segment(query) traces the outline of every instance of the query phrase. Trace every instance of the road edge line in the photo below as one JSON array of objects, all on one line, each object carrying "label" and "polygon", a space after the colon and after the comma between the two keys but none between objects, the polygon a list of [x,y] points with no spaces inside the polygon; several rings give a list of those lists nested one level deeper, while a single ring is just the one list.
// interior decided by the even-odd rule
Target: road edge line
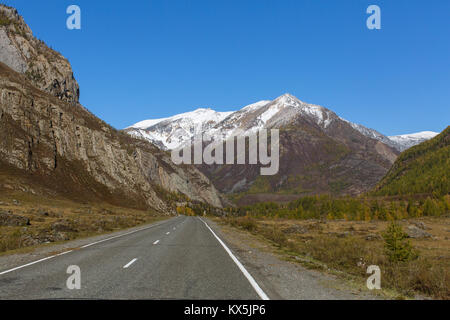
[{"label": "road edge line", "polygon": [[199,218],[206,226],[211,232],[218,241],[229,255],[241,271],[250,283],[253,288],[262,300],[270,300],[270,299],[267,295],[261,288],[256,281],[232,252],[226,245],[216,234],[210,227],[203,219]]},{"label": "road edge line", "polygon": [[[0,272],[0,276],[32,265],[63,255],[75,251],[72,249],[67,251],[66,251],[50,256],[42,258],[38,260],[34,261],[3,271]],[[141,231],[142,231],[158,226],[171,220],[172,219],[170,219],[152,225],[147,227],[136,230],[122,234],[98,241],[82,246],[79,248],[81,249],[100,243],[110,240],[114,239],[131,234]]]}]

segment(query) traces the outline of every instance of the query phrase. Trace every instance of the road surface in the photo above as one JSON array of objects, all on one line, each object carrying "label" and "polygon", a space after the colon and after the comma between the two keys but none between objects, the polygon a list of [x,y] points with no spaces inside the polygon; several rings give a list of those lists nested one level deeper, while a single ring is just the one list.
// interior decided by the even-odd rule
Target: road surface
[{"label": "road surface", "polygon": [[[268,297],[245,268],[205,221],[197,217],[178,216],[168,220],[144,227],[139,230],[85,245],[77,249],[59,254],[46,259],[6,270],[0,270],[0,299],[267,299]],[[66,282],[70,276],[73,281],[74,271],[67,273],[68,266],[78,266],[80,271],[80,289],[69,289]],[[77,282],[69,281],[72,285]]]}]

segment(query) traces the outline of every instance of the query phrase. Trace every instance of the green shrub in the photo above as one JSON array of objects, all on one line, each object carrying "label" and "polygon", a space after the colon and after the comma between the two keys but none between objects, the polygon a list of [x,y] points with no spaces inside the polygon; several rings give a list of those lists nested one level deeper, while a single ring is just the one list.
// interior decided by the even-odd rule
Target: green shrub
[{"label": "green shrub", "polygon": [[383,237],[385,242],[385,250],[387,256],[391,262],[403,262],[412,260],[418,257],[417,253],[412,246],[408,239],[408,235],[404,232],[399,224],[392,222],[389,226],[387,230],[383,233]]}]

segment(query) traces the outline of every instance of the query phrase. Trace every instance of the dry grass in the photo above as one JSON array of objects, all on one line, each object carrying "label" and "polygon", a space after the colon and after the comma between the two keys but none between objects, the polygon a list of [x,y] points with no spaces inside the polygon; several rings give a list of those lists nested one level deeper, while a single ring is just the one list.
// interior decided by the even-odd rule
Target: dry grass
[{"label": "dry grass", "polygon": [[[232,226],[252,232],[269,240],[289,256],[295,256],[297,261],[301,262],[308,267],[318,268],[326,271],[333,270],[343,272],[343,276],[349,275],[360,279],[362,284],[367,278],[366,270],[369,265],[378,265],[382,273],[382,288],[391,289],[406,297],[413,297],[417,295],[428,296],[437,299],[450,299],[450,242],[448,237],[450,229],[450,218],[421,218],[434,238],[428,239],[412,239],[412,244],[420,253],[419,258],[409,262],[393,263],[385,256],[384,242],[380,235],[387,227],[387,222],[378,221],[372,222],[330,221],[306,220],[256,219],[249,217],[229,217],[222,220]],[[416,221],[405,221],[400,222],[405,226]],[[372,240],[366,240],[369,235]]]},{"label": "dry grass", "polygon": [[29,193],[14,191],[3,190],[0,194],[0,211],[10,211],[14,214],[30,218],[30,226],[0,226],[0,254],[23,248],[32,247],[51,242],[58,242],[111,232],[159,220],[167,217],[153,211],[149,211],[119,207],[104,203],[80,203],[60,198],[53,198],[38,196]]}]

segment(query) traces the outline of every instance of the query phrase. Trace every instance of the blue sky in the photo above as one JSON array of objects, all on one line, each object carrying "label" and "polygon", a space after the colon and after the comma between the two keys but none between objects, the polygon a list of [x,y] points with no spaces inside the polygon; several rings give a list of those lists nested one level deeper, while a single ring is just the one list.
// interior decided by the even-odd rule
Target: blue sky
[{"label": "blue sky", "polygon": [[[440,131],[450,124],[450,0],[409,1],[347,0],[338,1],[320,0],[150,0],[143,1],[59,0],[12,0],[0,2],[16,7],[37,36],[70,60],[80,87],[82,104],[102,119],[119,129],[145,119],[163,117],[201,107],[209,107],[221,111],[234,110],[260,100],[271,99],[288,92],[307,102],[326,106],[346,119],[366,125],[388,135],[407,133],[425,130]],[[67,30],[66,25],[66,8],[73,3],[81,7],[82,30]],[[366,7],[376,3],[381,9],[381,30],[368,30],[366,26]]]}]

